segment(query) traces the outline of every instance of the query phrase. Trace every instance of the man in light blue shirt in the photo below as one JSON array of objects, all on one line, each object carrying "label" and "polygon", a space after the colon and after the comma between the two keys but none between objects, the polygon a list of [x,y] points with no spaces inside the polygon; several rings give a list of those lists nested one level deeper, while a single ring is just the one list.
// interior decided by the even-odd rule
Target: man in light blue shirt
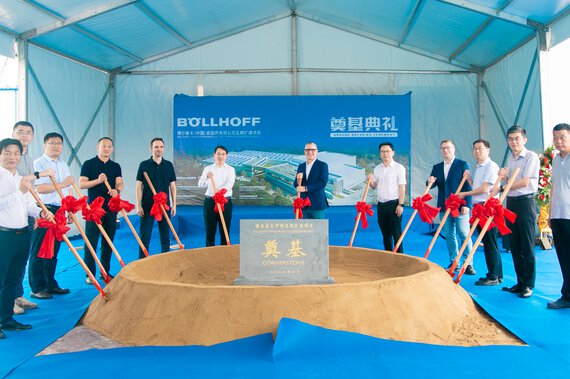
[{"label": "man in light blue shirt", "polygon": [[[45,228],[38,228],[32,233],[31,252],[28,275],[31,291],[31,297],[38,299],[51,299],[53,294],[66,294],[70,292],[69,289],[65,289],[60,287],[55,278],[57,262],[57,257],[61,242],[56,240],[54,244],[54,256],[50,259],[40,258],[37,256],[42,244],[47,231]],[[44,155],[33,162],[35,171],[43,171],[51,168],[55,173],[54,179],[65,195],[69,194],[69,188],[74,182],[69,166],[61,158],[63,147],[63,137],[57,133],[48,133],[44,138]],[[36,191],[42,201],[54,215],[61,206],[61,198],[48,177],[36,179]]]}]

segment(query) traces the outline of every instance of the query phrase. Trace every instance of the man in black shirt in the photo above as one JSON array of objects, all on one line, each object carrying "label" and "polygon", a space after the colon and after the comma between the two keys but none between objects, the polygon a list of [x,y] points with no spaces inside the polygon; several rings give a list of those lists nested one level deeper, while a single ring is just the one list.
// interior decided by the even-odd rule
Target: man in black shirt
[{"label": "man in black shirt", "polygon": [[[107,212],[101,219],[101,224],[111,241],[113,241],[116,229],[117,213],[111,212],[108,207],[109,200],[120,193],[123,188],[122,170],[119,164],[111,160],[110,158],[114,150],[114,145],[112,139],[108,137],[104,137],[98,140],[97,149],[97,156],[89,160],[85,161],[81,169],[79,181],[80,188],[84,189],[88,189],[88,202],[90,203],[99,196],[104,197],[103,209]],[[100,233],[100,231],[94,221],[86,221],[85,229],[87,237],[96,252]],[[110,276],[110,261],[112,250],[107,242],[103,237],[101,245],[101,264]],[[96,267],[94,259],[85,245],[84,252],[84,260],[91,272],[95,275],[96,271]],[[111,190],[106,187],[105,181],[109,182]],[[86,284],[92,284],[90,279],[86,278]]]},{"label": "man in black shirt", "polygon": [[[150,179],[157,193],[164,192],[167,198],[167,204],[171,207],[167,212],[171,218],[176,215],[176,177],[173,164],[169,161],[163,159],[164,147],[164,141],[157,137],[151,140],[150,149],[152,154],[151,158],[140,163],[136,178],[136,194],[138,214],[141,218],[140,227],[140,238],[148,252],[154,222],[154,218],[150,213],[152,207],[154,203],[152,191],[142,173],[146,172]],[[161,252],[165,252],[169,251],[170,244],[169,235],[169,227],[167,221],[163,218],[158,224],[160,236]],[[139,258],[144,258],[144,252],[139,247]]]}]

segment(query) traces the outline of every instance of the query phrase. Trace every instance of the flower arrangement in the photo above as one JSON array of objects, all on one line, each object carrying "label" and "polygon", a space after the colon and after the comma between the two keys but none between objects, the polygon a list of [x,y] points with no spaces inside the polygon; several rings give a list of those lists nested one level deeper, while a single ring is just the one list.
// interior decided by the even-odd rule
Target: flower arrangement
[{"label": "flower arrangement", "polygon": [[540,156],[540,164],[538,184],[538,190],[535,199],[539,206],[545,206],[549,205],[550,201],[551,180],[552,170],[552,162],[555,155],[555,150],[553,145],[551,145],[545,149],[545,150]]}]

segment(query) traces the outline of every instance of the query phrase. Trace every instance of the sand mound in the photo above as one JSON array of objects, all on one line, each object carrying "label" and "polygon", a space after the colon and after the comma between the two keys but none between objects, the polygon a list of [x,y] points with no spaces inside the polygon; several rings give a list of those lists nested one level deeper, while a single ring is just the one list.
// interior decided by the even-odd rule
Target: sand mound
[{"label": "sand mound", "polygon": [[275,333],[281,317],[288,317],[331,329],[350,331],[388,339],[438,344],[471,346],[495,344],[520,344],[520,341],[478,308],[469,296],[460,286],[456,285],[442,268],[423,259],[370,249],[330,246],[330,273],[336,283],[332,285],[308,285],[281,287],[265,286],[232,286],[233,280],[239,276],[239,245],[188,250],[157,255],[129,264],[105,289],[111,299],[105,300],[99,296],[91,304],[82,321],[86,325],[121,343],[129,345],[209,345],[269,332]]}]

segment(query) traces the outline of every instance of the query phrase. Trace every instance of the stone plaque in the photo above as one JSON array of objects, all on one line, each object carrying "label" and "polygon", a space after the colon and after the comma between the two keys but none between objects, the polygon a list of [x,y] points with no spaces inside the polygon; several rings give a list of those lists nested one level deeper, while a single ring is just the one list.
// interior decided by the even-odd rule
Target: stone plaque
[{"label": "stone plaque", "polygon": [[235,280],[233,284],[242,285],[283,285],[320,284],[335,283],[329,276],[328,233],[328,220],[285,220],[274,219],[270,220],[240,220],[240,277]]}]

